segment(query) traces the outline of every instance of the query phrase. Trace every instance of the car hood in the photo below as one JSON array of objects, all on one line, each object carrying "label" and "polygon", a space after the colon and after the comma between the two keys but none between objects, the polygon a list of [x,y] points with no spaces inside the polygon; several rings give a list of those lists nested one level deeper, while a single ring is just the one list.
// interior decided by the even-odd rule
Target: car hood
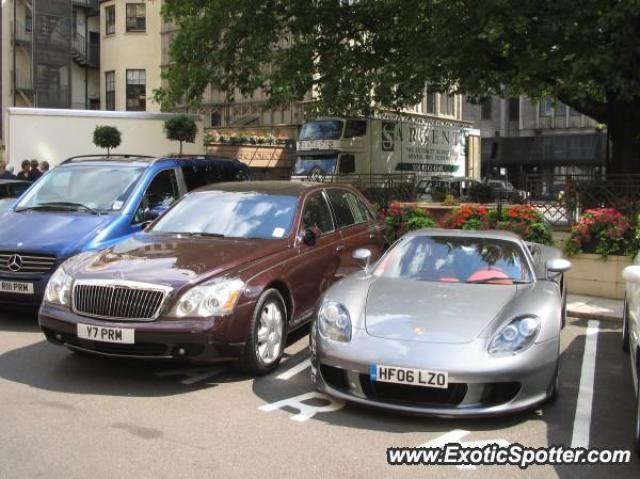
[{"label": "car hood", "polygon": [[211,238],[138,234],[111,248],[104,250],[75,266],[72,273],[76,279],[118,279],[164,285],[178,288],[190,282],[199,282],[221,274],[232,269],[237,269],[261,258],[279,251],[286,247],[286,241],[251,239]]},{"label": "car hood", "polygon": [[15,251],[34,252],[54,255],[60,257],[65,257],[75,253],[87,242],[94,238],[101,230],[115,218],[111,215],[95,215],[86,213],[66,212],[42,212],[30,211],[20,212],[8,211],[0,216],[0,251]]},{"label": "car hood", "polygon": [[501,311],[514,297],[518,287],[509,285],[455,284],[384,278],[380,278],[371,285],[368,293],[365,310],[365,325],[369,335],[390,339],[438,343],[466,343],[474,340],[494,321]]}]

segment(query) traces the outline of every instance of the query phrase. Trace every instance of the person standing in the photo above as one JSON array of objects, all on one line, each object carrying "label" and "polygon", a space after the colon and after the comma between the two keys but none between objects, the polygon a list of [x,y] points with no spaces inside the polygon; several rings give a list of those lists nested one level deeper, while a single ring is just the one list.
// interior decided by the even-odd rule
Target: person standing
[{"label": "person standing", "polygon": [[18,179],[11,172],[7,170],[6,164],[4,162],[0,162],[0,179],[5,179],[14,180]]},{"label": "person standing", "polygon": [[29,178],[30,181],[35,181],[41,177],[42,173],[39,168],[39,164],[38,160],[34,159],[32,159],[30,163],[30,167]]},{"label": "person standing", "polygon": [[24,160],[21,164],[21,170],[17,175],[17,179],[27,181],[32,181],[30,178],[30,174],[31,164],[29,160]]}]

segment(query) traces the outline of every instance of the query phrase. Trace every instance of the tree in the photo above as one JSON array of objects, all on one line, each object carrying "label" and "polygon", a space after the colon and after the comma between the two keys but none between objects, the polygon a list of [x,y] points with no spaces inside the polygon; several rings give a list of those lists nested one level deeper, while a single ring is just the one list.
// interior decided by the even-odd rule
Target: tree
[{"label": "tree", "polygon": [[271,106],[299,100],[312,91],[318,101],[314,103],[317,113],[368,114],[377,108],[400,108],[417,103],[422,98],[426,81],[437,91],[455,91],[479,98],[494,94],[509,96],[525,94],[539,100],[548,95],[607,125],[613,145],[610,172],[640,172],[640,78],[637,67],[640,63],[640,0],[496,0],[164,0],[163,16],[181,27],[171,45],[172,64],[163,74],[169,86],[156,92],[156,98],[167,106],[182,101],[197,106],[207,85],[227,93],[230,101],[236,92],[250,96],[260,87],[269,95]]},{"label": "tree", "polygon": [[165,121],[164,125],[164,129],[167,139],[171,141],[180,141],[180,155],[182,155],[183,149],[183,142],[194,143],[198,130],[194,119],[187,115],[183,114],[179,114]]},{"label": "tree", "polygon": [[121,143],[121,133],[116,127],[112,126],[97,125],[93,133],[93,143],[98,147],[107,149],[107,156],[110,157],[110,150],[113,148],[117,148]]}]

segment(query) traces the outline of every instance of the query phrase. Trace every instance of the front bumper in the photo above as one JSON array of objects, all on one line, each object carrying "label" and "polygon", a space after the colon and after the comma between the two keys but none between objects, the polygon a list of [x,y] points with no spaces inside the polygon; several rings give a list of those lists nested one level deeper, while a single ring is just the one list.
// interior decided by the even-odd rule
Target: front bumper
[{"label": "front bumper", "polygon": [[[466,417],[503,415],[533,408],[547,399],[554,379],[559,357],[559,338],[531,346],[528,350],[513,356],[493,357],[488,354],[482,340],[466,344],[437,344],[412,341],[396,341],[370,336],[364,331],[354,331],[351,343],[341,343],[323,339],[313,327],[311,334],[312,379],[317,389],[335,397],[358,404],[405,413],[452,417]],[[375,382],[369,379],[369,366],[377,364],[448,372],[450,388],[442,389]]]},{"label": "front bumper", "polygon": [[28,283],[33,284],[34,290],[34,294],[20,294],[0,292],[0,310],[17,310],[35,313],[41,305],[50,274],[44,276],[40,276],[26,275],[22,276],[12,275],[0,275],[0,281]]},{"label": "front bumper", "polygon": [[[99,320],[77,315],[67,309],[55,307],[44,303],[39,311],[39,324],[49,342],[74,350],[102,356],[124,358],[178,360],[192,362],[209,362],[226,361],[238,358],[242,353],[245,343],[229,343],[214,339],[222,336],[226,321],[217,318],[174,320],[160,320],[145,322]],[[95,326],[135,329],[135,344],[110,343],[77,338],[77,323]]]}]

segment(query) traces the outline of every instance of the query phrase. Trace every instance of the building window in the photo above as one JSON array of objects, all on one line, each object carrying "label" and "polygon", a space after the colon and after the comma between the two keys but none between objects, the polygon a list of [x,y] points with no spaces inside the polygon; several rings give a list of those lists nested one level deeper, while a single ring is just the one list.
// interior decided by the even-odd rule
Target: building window
[{"label": "building window", "polygon": [[126,6],[126,32],[144,32],[146,29],[146,5],[143,3],[127,3]]},{"label": "building window", "polygon": [[110,35],[115,33],[115,5],[105,7],[105,29],[106,35]]},{"label": "building window", "polygon": [[440,93],[440,115],[455,116],[455,97],[447,93]]},{"label": "building window", "polygon": [[552,116],[553,110],[553,106],[552,99],[550,98],[545,98],[540,102],[539,107],[539,113],[540,117],[548,117]]},{"label": "building window", "polygon": [[146,111],[146,72],[143,68],[139,70],[127,70],[126,75],[126,111]]},{"label": "building window", "polygon": [[482,101],[480,105],[481,109],[481,120],[490,120],[492,117],[492,98],[487,98]]},{"label": "building window", "polygon": [[33,19],[31,11],[27,8],[25,12],[25,31],[28,32],[32,32],[33,28]]},{"label": "building window", "polygon": [[436,94],[432,92],[428,92],[426,96],[426,112],[429,114],[435,114],[436,112]]},{"label": "building window", "polygon": [[115,111],[115,71],[109,71],[105,73],[105,110]]},{"label": "building window", "polygon": [[565,117],[567,112],[567,107],[565,104],[561,103],[557,103],[555,107],[554,112],[556,117]]},{"label": "building window", "polygon": [[210,117],[211,121],[211,126],[214,127],[222,126],[222,120],[220,112],[216,111],[212,112]]},{"label": "building window", "polygon": [[520,101],[519,97],[513,97],[508,99],[508,118],[510,122],[515,122],[519,121],[520,111]]}]

